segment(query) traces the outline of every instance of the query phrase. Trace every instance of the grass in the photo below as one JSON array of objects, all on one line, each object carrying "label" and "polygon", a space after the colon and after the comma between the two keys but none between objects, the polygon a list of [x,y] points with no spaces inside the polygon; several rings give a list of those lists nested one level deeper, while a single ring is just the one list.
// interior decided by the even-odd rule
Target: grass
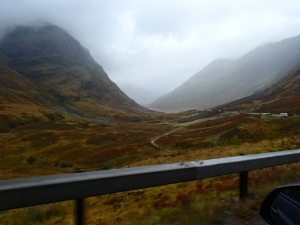
[{"label": "grass", "polygon": [[[54,166],[57,161],[72,164],[74,168],[82,168],[86,170],[98,170],[106,166],[110,162],[110,167],[121,166],[126,163],[142,158],[146,155],[150,155],[157,151],[157,150],[150,146],[150,139],[159,132],[165,132],[172,127],[168,125],[160,125],[146,122],[132,123],[117,123],[103,124],[83,122],[78,121],[70,122],[41,121],[36,123],[26,124],[13,129],[10,132],[1,134],[0,142],[1,146],[0,168],[3,173],[1,173],[1,179],[6,179],[36,175],[47,175],[49,170],[51,174],[56,173],[69,172],[69,170],[61,170],[61,168]],[[34,157],[37,161],[29,166],[25,161],[30,157]],[[120,159],[121,164],[115,163],[116,159]]]},{"label": "grass", "polygon": [[18,225],[16,224],[28,225],[51,224],[73,224],[73,223],[69,208],[72,207],[72,202],[66,202],[62,203],[55,203],[43,205],[24,208],[0,212],[0,222],[4,225],[9,224],[13,224]]},{"label": "grass", "polygon": [[[216,158],[232,156],[243,154],[252,154],[290,149],[300,148],[299,129],[299,118],[268,118],[245,115],[240,115],[215,119],[191,121],[177,123],[174,114],[167,116],[159,116],[156,122],[144,120],[137,122],[93,123],[78,121],[71,121],[64,119],[60,121],[40,121],[16,127],[0,136],[0,148],[0,179],[8,179],[74,172],[78,168],[88,171],[93,170],[140,166]],[[250,220],[249,224],[255,224],[251,220],[257,213],[259,205],[265,195],[274,187],[282,184],[298,182],[300,164],[291,164],[261,170],[251,171],[249,175],[249,189],[252,194],[252,198],[242,202],[237,201],[238,191],[238,175],[231,175],[178,184],[101,196],[86,199],[86,213],[87,224],[181,224],[220,224],[224,221],[239,221],[243,224]],[[15,224],[72,224],[73,202],[65,202],[0,212],[0,224],[8,225]],[[152,138],[171,130],[178,126],[181,128],[156,142],[169,151],[161,150],[149,144]],[[184,119],[188,116],[183,114]],[[257,131],[260,135],[256,137]]]}]

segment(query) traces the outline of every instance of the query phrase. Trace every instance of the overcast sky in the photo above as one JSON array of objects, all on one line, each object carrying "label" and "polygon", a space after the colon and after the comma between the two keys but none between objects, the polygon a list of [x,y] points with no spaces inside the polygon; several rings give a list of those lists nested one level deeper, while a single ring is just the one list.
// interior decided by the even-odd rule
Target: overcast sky
[{"label": "overcast sky", "polygon": [[270,42],[274,42],[300,34],[300,0],[145,0],[0,0],[0,35],[8,26],[41,21],[50,22],[65,29],[90,51],[95,60],[105,69],[111,79],[121,88],[130,85],[146,89],[151,92],[159,95],[170,91],[181,84],[213,60],[219,58],[237,58],[258,46]]}]

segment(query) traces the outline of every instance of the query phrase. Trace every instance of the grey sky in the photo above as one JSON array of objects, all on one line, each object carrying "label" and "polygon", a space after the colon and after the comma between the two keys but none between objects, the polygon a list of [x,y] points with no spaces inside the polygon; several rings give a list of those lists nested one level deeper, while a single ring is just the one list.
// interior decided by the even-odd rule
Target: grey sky
[{"label": "grey sky", "polygon": [[300,34],[300,0],[163,0],[0,0],[0,34],[8,27],[15,24],[26,24],[37,21],[43,21],[53,23],[65,29],[78,40],[84,46],[89,49],[92,55],[99,64],[103,66],[110,78],[122,88],[128,85],[141,87],[153,93],[159,94],[168,92],[181,84],[213,60],[217,58],[237,58],[256,47],[269,42],[274,42]]}]

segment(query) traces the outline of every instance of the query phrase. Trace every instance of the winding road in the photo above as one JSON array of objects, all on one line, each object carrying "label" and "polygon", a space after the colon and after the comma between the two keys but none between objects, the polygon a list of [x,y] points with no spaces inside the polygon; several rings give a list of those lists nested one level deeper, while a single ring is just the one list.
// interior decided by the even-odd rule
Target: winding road
[{"label": "winding road", "polygon": [[162,150],[169,151],[169,150],[162,147],[157,144],[156,141],[159,139],[169,135],[170,134],[175,132],[176,131],[178,130],[176,128],[175,130],[169,131],[152,139],[150,142],[153,146]]}]

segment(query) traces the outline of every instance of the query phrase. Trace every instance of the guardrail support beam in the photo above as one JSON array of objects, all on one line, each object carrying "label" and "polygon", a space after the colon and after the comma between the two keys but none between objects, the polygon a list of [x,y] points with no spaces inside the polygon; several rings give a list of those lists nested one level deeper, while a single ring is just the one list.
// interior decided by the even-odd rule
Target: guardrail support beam
[{"label": "guardrail support beam", "polygon": [[242,171],[244,172],[240,172],[240,182],[239,186],[240,196],[239,195],[240,199],[241,200],[245,200],[247,198],[248,194],[248,171]]},{"label": "guardrail support beam", "polygon": [[84,198],[78,198],[80,199],[76,199],[76,204],[75,217],[76,219],[75,224],[78,225],[84,225]]},{"label": "guardrail support beam", "polygon": [[[76,218],[75,224],[78,225],[84,225],[84,198],[78,198],[79,199],[76,199],[75,219]],[[85,171],[79,168],[77,168],[75,172],[76,173],[81,173]]]}]

